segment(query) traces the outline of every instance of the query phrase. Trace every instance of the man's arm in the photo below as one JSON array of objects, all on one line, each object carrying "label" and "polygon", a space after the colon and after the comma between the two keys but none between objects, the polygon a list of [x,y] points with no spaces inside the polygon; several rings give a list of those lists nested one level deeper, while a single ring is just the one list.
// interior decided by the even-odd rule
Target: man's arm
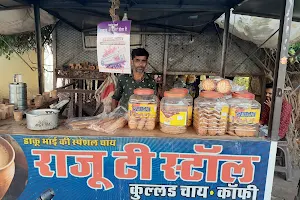
[{"label": "man's arm", "polygon": [[118,80],[114,95],[112,97],[112,110],[113,110],[117,107],[119,102],[121,98],[123,93],[123,89],[122,82],[119,76]]},{"label": "man's arm", "polygon": [[112,99],[112,109],[113,111],[116,107],[117,108],[119,101],[118,101],[114,99]]},{"label": "man's arm", "polygon": [[269,113],[270,108],[268,107],[266,106],[268,105],[264,105],[262,110],[260,122],[260,125],[268,125]]},{"label": "man's arm", "polygon": [[282,106],[281,116],[280,119],[279,136],[280,138],[284,138],[288,131],[290,122],[291,120],[292,110],[292,106],[285,100],[284,99]]}]

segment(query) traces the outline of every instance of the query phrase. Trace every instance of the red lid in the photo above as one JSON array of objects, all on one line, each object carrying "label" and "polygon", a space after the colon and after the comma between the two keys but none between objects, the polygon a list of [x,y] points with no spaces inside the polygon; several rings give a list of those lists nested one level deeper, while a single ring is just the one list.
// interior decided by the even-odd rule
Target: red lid
[{"label": "red lid", "polygon": [[211,98],[215,99],[224,97],[225,96],[221,93],[213,91],[204,91],[200,93],[200,96],[206,98]]},{"label": "red lid", "polygon": [[134,94],[139,95],[153,95],[154,94],[154,90],[153,89],[145,88],[138,88],[134,90]]},{"label": "red lid", "polygon": [[179,98],[183,98],[187,95],[186,94],[178,92],[169,91],[165,91],[164,93],[164,97]]},{"label": "red lid", "polygon": [[186,96],[189,92],[189,90],[185,88],[174,88],[170,90],[171,92],[180,93],[184,93]]},{"label": "red lid", "polygon": [[233,98],[248,99],[253,100],[255,99],[255,95],[254,94],[247,91],[243,91],[239,92],[235,92],[232,94]]}]

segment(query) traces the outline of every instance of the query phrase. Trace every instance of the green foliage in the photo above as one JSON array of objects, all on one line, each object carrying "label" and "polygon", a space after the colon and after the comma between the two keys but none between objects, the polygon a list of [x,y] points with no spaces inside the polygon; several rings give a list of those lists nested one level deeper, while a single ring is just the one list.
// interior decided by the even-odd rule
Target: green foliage
[{"label": "green foliage", "polygon": [[[28,51],[31,50],[35,50],[36,46],[36,43],[35,32],[29,32],[25,33],[12,35],[0,35],[0,56],[4,56],[8,59],[10,59],[10,55],[14,52],[12,48],[10,47],[13,47],[19,54],[23,54]],[[46,26],[41,29],[42,38],[42,42],[46,42],[44,44],[50,45],[51,47],[52,40],[51,36],[50,36],[52,28],[51,24],[50,26]],[[7,43],[8,44],[10,45],[8,47]]]},{"label": "green foliage", "polygon": [[289,63],[293,64],[298,63],[300,62],[300,42],[299,42],[297,43],[296,43],[290,46],[289,51]]}]

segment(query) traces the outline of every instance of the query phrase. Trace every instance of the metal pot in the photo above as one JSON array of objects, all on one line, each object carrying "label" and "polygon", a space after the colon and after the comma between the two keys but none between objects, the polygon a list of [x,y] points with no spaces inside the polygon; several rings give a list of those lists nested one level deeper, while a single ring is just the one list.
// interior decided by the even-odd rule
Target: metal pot
[{"label": "metal pot", "polygon": [[53,109],[35,109],[37,110],[33,110],[26,112],[27,128],[31,130],[49,130],[57,128],[58,124],[58,118],[59,110]]}]

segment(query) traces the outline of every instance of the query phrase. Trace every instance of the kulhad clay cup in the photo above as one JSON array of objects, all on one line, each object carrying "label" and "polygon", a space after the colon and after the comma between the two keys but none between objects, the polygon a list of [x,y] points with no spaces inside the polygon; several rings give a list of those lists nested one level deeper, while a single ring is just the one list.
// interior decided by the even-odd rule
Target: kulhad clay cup
[{"label": "kulhad clay cup", "polygon": [[21,111],[14,111],[14,117],[15,121],[18,121],[16,122],[21,121],[22,121],[23,117],[23,112]]},{"label": "kulhad clay cup", "polygon": [[44,101],[44,96],[40,95],[37,95],[34,100],[35,106],[37,107],[41,107],[43,105]]},{"label": "kulhad clay cup", "polygon": [[50,93],[51,98],[57,98],[57,90],[52,90]]},{"label": "kulhad clay cup", "polygon": [[32,104],[32,99],[27,99],[27,106],[30,108]]},{"label": "kulhad clay cup", "polygon": [[43,95],[45,101],[48,102],[50,99],[50,92],[44,92]]},{"label": "kulhad clay cup", "polygon": [[15,161],[14,163],[15,157],[15,153],[13,148],[6,140],[1,137],[0,138],[0,148],[3,150],[0,150],[0,153],[6,155],[0,155],[0,157],[6,157],[6,159],[8,155],[8,159],[6,163],[1,165],[0,168],[0,199],[2,199],[6,193],[10,186],[14,176],[15,172]]},{"label": "kulhad clay cup", "polygon": [[10,105],[6,105],[8,106],[9,114],[10,117],[13,117],[14,108],[15,106],[11,104],[8,104]]},{"label": "kulhad clay cup", "polygon": [[9,107],[7,106],[5,106],[3,110],[4,110],[5,114],[5,118],[7,119],[10,118]]},{"label": "kulhad clay cup", "polygon": [[4,97],[3,102],[3,104],[7,104],[5,105],[9,104],[9,99],[5,99]]},{"label": "kulhad clay cup", "polygon": [[5,120],[6,115],[4,110],[0,109],[0,120]]}]

